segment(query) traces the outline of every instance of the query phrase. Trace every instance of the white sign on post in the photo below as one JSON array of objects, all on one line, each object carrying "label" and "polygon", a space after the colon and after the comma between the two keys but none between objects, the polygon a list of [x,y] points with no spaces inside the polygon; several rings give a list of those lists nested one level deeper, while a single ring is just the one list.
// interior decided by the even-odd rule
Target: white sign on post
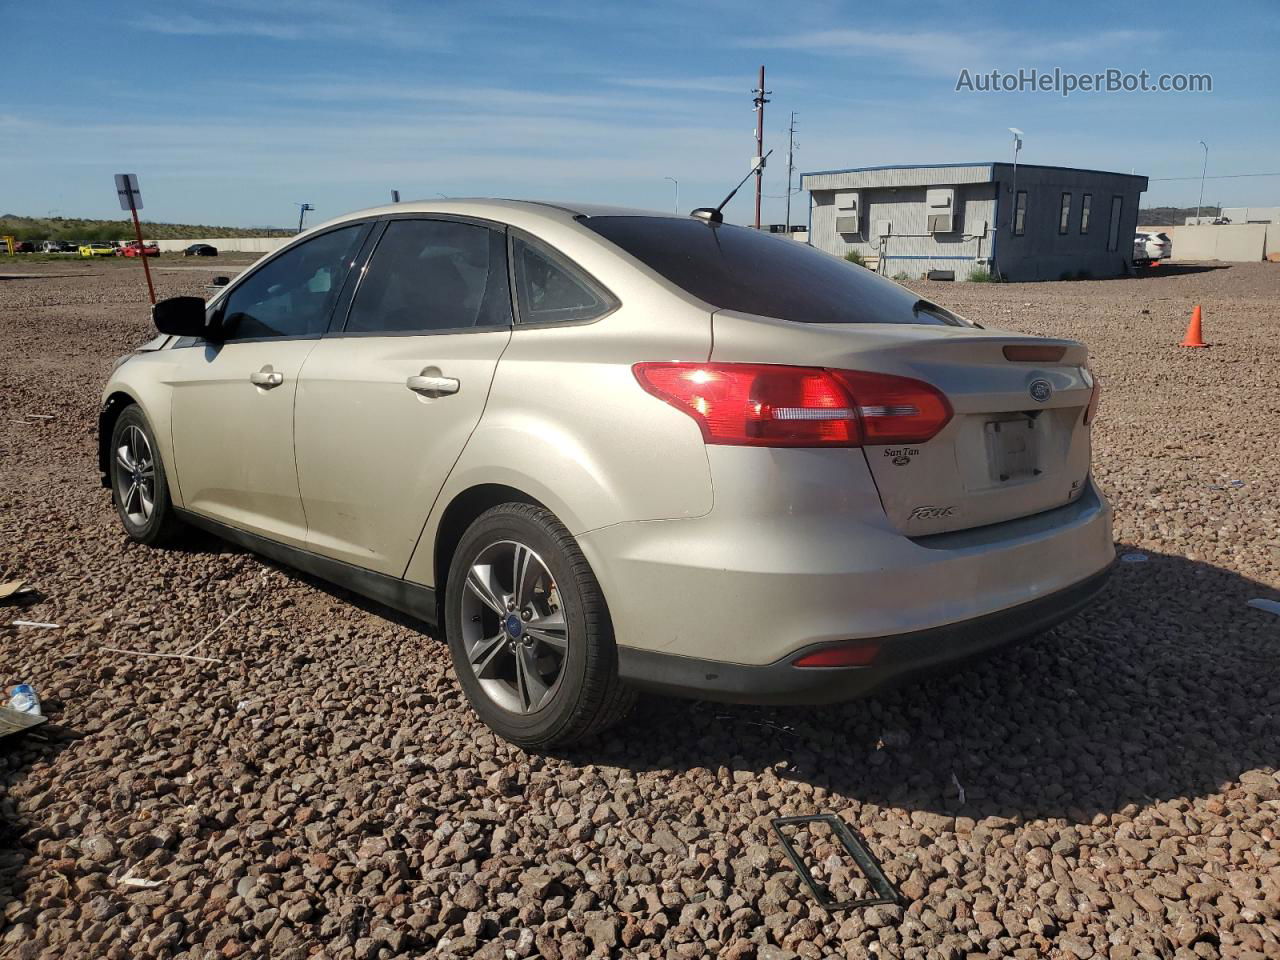
[{"label": "white sign on post", "polygon": [[143,205],[138,180],[136,174],[116,174],[115,179],[117,191],[119,198],[121,209],[127,211],[134,209],[142,209]]}]

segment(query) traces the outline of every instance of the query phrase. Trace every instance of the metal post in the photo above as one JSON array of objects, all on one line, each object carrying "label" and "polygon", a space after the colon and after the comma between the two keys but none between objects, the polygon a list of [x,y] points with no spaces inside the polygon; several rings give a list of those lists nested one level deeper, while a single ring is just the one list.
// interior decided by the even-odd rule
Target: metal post
[{"label": "metal post", "polygon": [[761,204],[763,169],[764,165],[763,134],[764,105],[769,102],[765,88],[765,68],[763,64],[759,71],[759,86],[754,92],[754,103],[756,107],[757,116],[756,135],[756,149],[754,161],[756,165],[755,176],[755,206],[754,225],[757,230],[761,228]]},{"label": "metal post", "polygon": [[136,208],[133,201],[133,195],[130,191],[130,206],[138,247],[138,253],[143,265],[151,303],[154,307],[156,301],[156,297],[147,259],[144,249],[143,237]]},{"label": "metal post", "polygon": [[785,228],[789,239],[790,231],[790,213],[792,190],[792,183],[794,167],[794,138],[796,113],[792,111],[789,129],[788,170],[786,200]]},{"label": "metal post", "polygon": [[1199,200],[1197,205],[1196,224],[1199,225],[1200,214],[1203,203],[1203,198],[1205,175],[1207,172],[1207,161],[1209,149],[1205,142],[1202,140],[1198,142],[1204,147],[1204,162],[1202,168],[1202,173]]},{"label": "metal post", "polygon": [[670,176],[667,176],[663,179],[671,181],[674,185],[674,202],[673,211],[678,217],[679,213],[679,184],[678,179]]}]

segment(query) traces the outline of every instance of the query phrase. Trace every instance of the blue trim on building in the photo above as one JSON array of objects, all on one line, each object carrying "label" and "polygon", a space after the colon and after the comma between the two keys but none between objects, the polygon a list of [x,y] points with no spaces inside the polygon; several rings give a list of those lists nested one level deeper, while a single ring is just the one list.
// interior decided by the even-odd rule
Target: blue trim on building
[{"label": "blue trim on building", "polygon": [[[966,167],[987,167],[989,171],[988,176],[994,176],[994,167],[1000,164],[1011,166],[1007,161],[983,161],[970,163],[912,164],[894,164],[805,172],[801,172],[801,177],[870,172],[889,170],[940,169]],[[1120,172],[1060,166],[1019,163],[1018,167],[1027,169],[1050,170],[1121,177],[1147,180],[1146,176],[1133,174],[1124,174]]]},{"label": "blue trim on building", "polygon": [[885,255],[883,259],[931,260],[965,260],[969,261],[976,260],[977,256],[941,255]]}]

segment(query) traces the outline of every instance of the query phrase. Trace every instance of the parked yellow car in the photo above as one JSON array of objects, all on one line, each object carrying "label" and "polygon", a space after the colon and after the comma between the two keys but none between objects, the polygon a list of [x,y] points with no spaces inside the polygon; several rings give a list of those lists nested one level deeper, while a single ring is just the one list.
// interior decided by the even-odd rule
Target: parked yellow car
[{"label": "parked yellow car", "polygon": [[115,249],[111,245],[104,243],[90,243],[80,245],[79,250],[80,256],[87,258],[98,256],[115,256]]}]

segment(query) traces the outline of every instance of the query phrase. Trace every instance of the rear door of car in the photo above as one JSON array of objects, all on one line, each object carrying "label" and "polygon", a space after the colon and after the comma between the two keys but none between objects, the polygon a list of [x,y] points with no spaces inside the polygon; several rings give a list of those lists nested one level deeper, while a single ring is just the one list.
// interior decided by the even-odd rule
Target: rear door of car
[{"label": "rear door of car", "polygon": [[175,348],[182,357],[171,385],[173,446],[177,479],[186,509],[296,547],[304,544],[306,526],[300,497],[293,447],[294,402],[300,368],[327,327],[348,270],[371,226],[366,222],[347,225],[310,237],[270,259],[234,285],[215,306],[227,337],[218,343],[199,341]]},{"label": "rear door of car", "polygon": [[512,309],[505,229],[500,225],[463,218],[433,215],[393,217],[384,221],[367,264],[362,269],[344,314],[310,354],[302,368],[295,412],[295,448],[302,502],[308,525],[307,550],[392,576],[403,575],[434,501],[483,412],[497,363],[511,337]]}]

